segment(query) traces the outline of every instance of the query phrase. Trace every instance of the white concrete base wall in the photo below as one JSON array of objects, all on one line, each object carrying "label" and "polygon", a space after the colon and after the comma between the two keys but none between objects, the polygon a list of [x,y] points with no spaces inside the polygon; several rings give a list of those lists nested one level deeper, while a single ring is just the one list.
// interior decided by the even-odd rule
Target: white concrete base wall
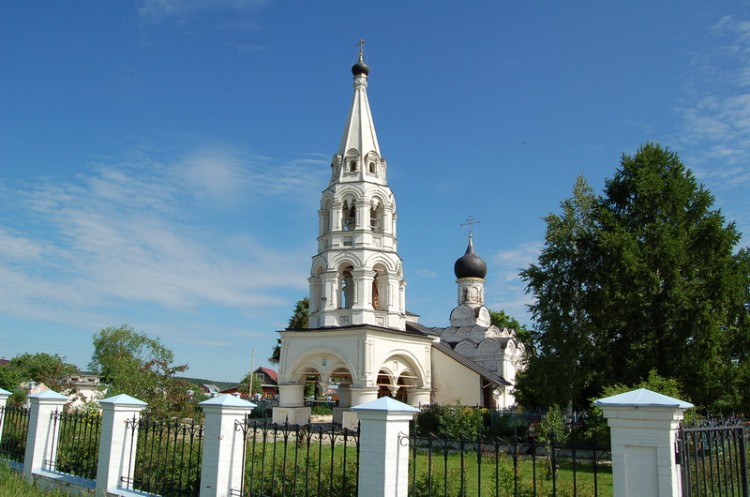
[{"label": "white concrete base wall", "polygon": [[311,407],[274,407],[272,414],[272,419],[273,423],[283,424],[287,422],[294,425],[302,425],[306,424],[310,421],[311,413]]},{"label": "white concrete base wall", "polygon": [[341,424],[342,428],[345,428],[354,431],[358,429],[359,422],[359,418],[356,412],[349,410],[345,410],[342,414],[342,419]]}]

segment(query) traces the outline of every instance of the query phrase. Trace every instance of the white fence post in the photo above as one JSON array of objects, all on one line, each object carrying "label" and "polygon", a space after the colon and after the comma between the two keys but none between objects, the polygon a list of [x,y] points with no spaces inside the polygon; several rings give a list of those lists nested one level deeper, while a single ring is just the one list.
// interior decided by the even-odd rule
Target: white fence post
[{"label": "white fence post", "polygon": [[4,420],[6,416],[4,411],[7,404],[7,399],[11,396],[11,392],[0,388],[0,444],[2,441],[2,437],[4,424]]},{"label": "white fence post", "polygon": [[352,410],[357,412],[360,422],[359,486],[358,497],[406,497],[408,488],[409,423],[420,410],[388,397],[381,398],[353,407]]},{"label": "white fence post", "polygon": [[30,409],[30,414],[24,461],[23,472],[27,479],[32,480],[35,473],[39,473],[45,468],[45,464],[54,470],[59,432],[59,423],[52,417],[56,411],[61,411],[67,401],[68,397],[47,389],[43,392],[29,395]]},{"label": "white fence post", "polygon": [[[128,482],[132,481],[135,461],[135,453],[130,454],[136,448],[138,433],[137,427],[128,426],[128,421],[137,422],[140,413],[148,404],[127,395],[119,395],[98,401],[102,408],[102,423],[96,481],[96,495],[107,495],[107,492],[117,493],[117,488],[121,487],[121,478],[125,478]],[[130,484],[122,487],[127,488]]]},{"label": "white fence post", "polygon": [[598,400],[594,403],[602,408],[611,432],[611,442],[614,497],[678,497],[682,496],[679,468],[676,461],[676,432],[685,410],[693,406],[692,404],[644,389],[633,391]]},{"label": "white fence post", "polygon": [[243,461],[246,448],[244,441],[243,431],[236,428],[236,422],[244,424],[246,417],[256,405],[231,395],[222,395],[199,403],[205,415],[203,451],[200,487],[200,497],[229,497],[233,495],[240,495],[240,491],[243,487],[244,473]]}]

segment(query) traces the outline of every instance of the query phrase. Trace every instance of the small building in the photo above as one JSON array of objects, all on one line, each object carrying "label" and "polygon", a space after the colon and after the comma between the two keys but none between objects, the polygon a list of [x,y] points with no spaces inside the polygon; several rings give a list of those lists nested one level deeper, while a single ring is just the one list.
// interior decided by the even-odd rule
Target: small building
[{"label": "small building", "polygon": [[278,375],[276,371],[272,369],[264,367],[259,367],[254,371],[254,375],[260,379],[262,393],[262,397],[267,399],[274,398],[278,395],[279,391],[278,386]]},{"label": "small building", "polygon": [[[264,367],[259,367],[253,371],[254,377],[259,379],[261,386],[261,390],[260,394],[256,394],[256,398],[260,397],[264,399],[274,399],[278,394],[277,372],[272,369]],[[236,385],[223,390],[219,393],[224,394],[228,394],[243,398],[247,398],[247,392],[240,392],[240,386]]]},{"label": "small building", "polygon": [[101,382],[101,377],[97,375],[81,373],[72,375],[65,376],[62,380],[61,394],[68,396],[69,400],[67,407],[70,409],[77,409],[82,407],[91,402],[98,401],[105,397],[107,390]]}]

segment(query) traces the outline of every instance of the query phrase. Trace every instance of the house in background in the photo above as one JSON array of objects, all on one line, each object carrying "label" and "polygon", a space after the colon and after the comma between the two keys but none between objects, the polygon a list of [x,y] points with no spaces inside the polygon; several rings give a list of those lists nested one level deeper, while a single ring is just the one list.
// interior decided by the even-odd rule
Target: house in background
[{"label": "house in background", "polygon": [[[264,367],[259,367],[253,371],[253,376],[259,378],[261,386],[260,398],[267,399],[274,399],[279,393],[277,381],[277,372],[272,369]],[[232,387],[225,389],[220,392],[222,394],[230,394],[239,397],[246,398],[247,394],[239,391],[241,386],[237,385]]]},{"label": "house in background", "polygon": [[262,394],[262,398],[268,399],[277,397],[279,391],[278,386],[278,376],[276,371],[272,369],[263,367],[259,367],[254,371],[254,375],[260,379]]},{"label": "house in background", "polygon": [[68,396],[69,402],[67,405],[68,409],[76,409],[84,407],[88,403],[100,400],[105,397],[107,390],[101,383],[101,377],[97,375],[81,373],[83,374],[69,375],[63,378],[63,385],[61,394]]}]

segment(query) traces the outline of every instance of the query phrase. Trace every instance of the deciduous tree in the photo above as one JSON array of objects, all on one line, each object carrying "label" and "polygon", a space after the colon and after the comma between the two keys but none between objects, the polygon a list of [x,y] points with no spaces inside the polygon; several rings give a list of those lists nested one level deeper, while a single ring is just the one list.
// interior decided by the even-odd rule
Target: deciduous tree
[{"label": "deciduous tree", "polygon": [[583,406],[598,385],[597,372],[592,363],[596,344],[592,324],[588,319],[589,293],[592,283],[592,245],[595,231],[594,216],[597,200],[585,179],[578,177],[571,197],[561,203],[562,215],[550,214],[545,218],[547,225],[544,247],[537,262],[522,271],[521,276],[527,283],[527,291],[536,297],[530,309],[536,328],[532,335],[534,353],[527,356],[526,370],[518,377],[517,394],[519,402],[528,407],[547,407],[554,404],[566,406],[571,403]]},{"label": "deciduous tree", "polygon": [[188,369],[188,365],[173,365],[174,354],[157,339],[138,332],[129,326],[125,325],[118,327],[110,327],[103,329],[93,337],[94,352],[88,367],[95,373],[101,375],[108,388],[108,395],[126,394],[148,403],[150,413],[156,417],[191,417],[194,413],[195,407],[189,382],[174,375]]},{"label": "deciduous tree", "polygon": [[79,373],[78,366],[65,362],[65,358],[56,354],[40,353],[23,353],[14,357],[4,366],[0,368],[0,387],[14,393],[13,400],[21,403],[25,397],[25,392],[20,391],[20,384],[24,382],[33,381],[37,383],[43,383],[52,390],[58,392],[64,389],[66,376]]}]

